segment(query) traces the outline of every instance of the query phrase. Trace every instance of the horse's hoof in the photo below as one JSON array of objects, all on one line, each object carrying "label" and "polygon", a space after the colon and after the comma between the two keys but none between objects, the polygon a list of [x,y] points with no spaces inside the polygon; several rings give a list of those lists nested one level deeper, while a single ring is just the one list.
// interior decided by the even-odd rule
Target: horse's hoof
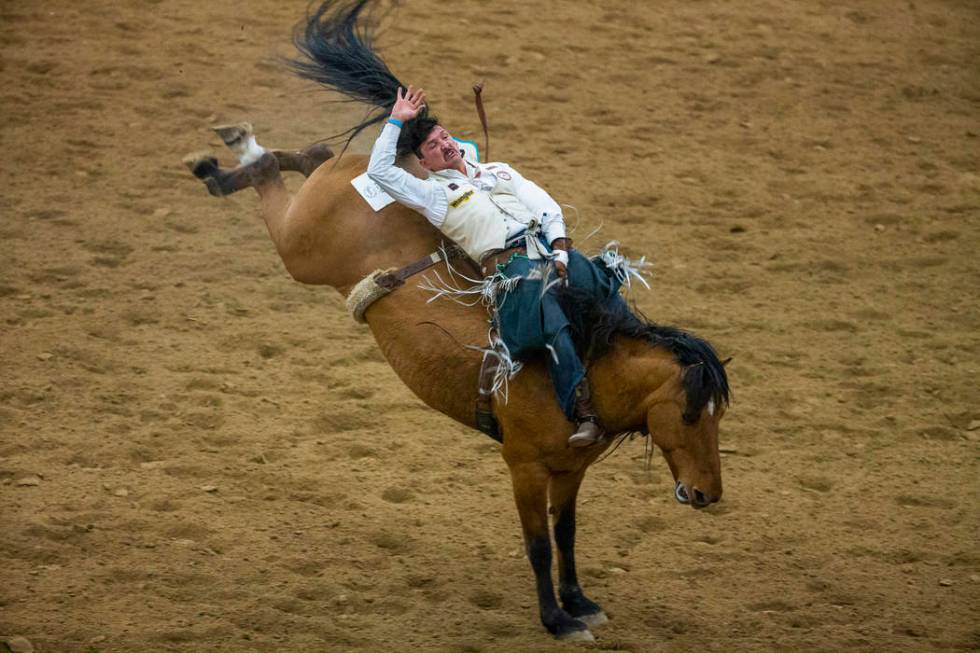
[{"label": "horse's hoof", "polygon": [[247,138],[253,134],[253,126],[247,122],[215,126],[211,128],[222,140],[226,146],[232,148],[237,145],[244,144]]},{"label": "horse's hoof", "polygon": [[219,168],[218,160],[209,152],[197,152],[185,156],[182,161],[196,178],[205,179],[213,176],[218,172]]},{"label": "horse's hoof", "polygon": [[603,611],[600,611],[595,613],[587,615],[582,615],[575,617],[579,620],[585,623],[590,628],[594,628],[607,623],[609,619]]},{"label": "horse's hoof", "polygon": [[558,640],[565,641],[595,642],[595,638],[591,632],[587,629],[582,630],[575,630],[564,633],[558,636]]},{"label": "horse's hoof", "polygon": [[551,623],[545,625],[556,639],[571,641],[594,641],[594,638],[587,626],[582,619],[573,617],[563,610],[559,610]]},{"label": "horse's hoof", "polygon": [[223,197],[228,194],[222,186],[218,178],[214,177],[210,177],[204,180],[204,181],[208,191],[212,196],[219,197]]}]

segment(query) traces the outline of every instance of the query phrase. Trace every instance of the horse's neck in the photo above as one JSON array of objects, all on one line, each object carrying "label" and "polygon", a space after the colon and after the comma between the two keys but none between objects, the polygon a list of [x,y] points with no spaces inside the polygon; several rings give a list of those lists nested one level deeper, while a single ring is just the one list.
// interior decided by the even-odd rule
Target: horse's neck
[{"label": "horse's neck", "polygon": [[606,422],[606,427],[613,431],[634,431],[646,428],[648,411],[655,403],[683,400],[683,387],[681,383],[681,369],[671,352],[664,348],[654,346],[642,340],[617,336],[610,351],[590,365],[589,374],[596,406]]}]

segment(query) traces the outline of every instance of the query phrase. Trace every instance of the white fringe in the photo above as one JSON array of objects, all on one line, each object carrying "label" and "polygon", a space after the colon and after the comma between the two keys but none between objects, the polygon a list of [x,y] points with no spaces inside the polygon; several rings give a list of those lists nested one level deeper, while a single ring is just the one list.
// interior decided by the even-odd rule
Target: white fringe
[{"label": "white fringe", "polygon": [[647,262],[645,255],[637,261],[633,261],[619,253],[620,242],[616,241],[609,241],[602,249],[598,255],[604,264],[614,275],[628,291],[632,289],[631,279],[635,278],[649,290],[650,286],[644,277],[651,274],[645,269],[653,265]]},{"label": "white fringe", "polygon": [[491,385],[490,393],[507,404],[509,396],[509,381],[519,373],[523,366],[521,362],[513,359],[506,344],[491,329],[488,334],[489,347],[482,347],[467,345],[467,348],[482,352],[484,359],[488,357],[496,358],[498,363]]},{"label": "white fringe", "polygon": [[482,280],[476,280],[457,273],[463,279],[471,283],[469,287],[461,288],[443,279],[439,272],[433,272],[434,279],[430,279],[427,275],[423,275],[422,280],[417,287],[433,294],[427,301],[427,304],[444,297],[464,306],[484,305],[488,310],[492,310],[497,294],[511,290],[521,281],[521,277],[508,278],[499,273],[490,276]]},{"label": "white fringe", "polygon": [[539,294],[539,299],[543,298],[544,296],[551,288],[564,282],[564,280],[555,275],[550,282],[544,283],[545,280],[551,277],[555,267],[553,261],[549,261],[543,265],[531,269],[525,278],[529,280],[542,281],[542,283]]},{"label": "white fringe", "polygon": [[[545,256],[545,265],[533,267],[525,277],[507,277],[499,271],[483,279],[473,279],[452,267],[448,256],[444,256],[450,280],[445,279],[436,271],[432,272],[432,278],[424,274],[417,287],[432,294],[427,303],[446,298],[466,307],[481,304],[492,314],[498,309],[497,299],[500,294],[510,292],[524,279],[541,281],[541,298],[555,285],[565,281],[557,277],[546,283],[554,268],[553,256]],[[519,373],[523,366],[521,362],[513,359],[507,345],[491,330],[488,336],[489,345],[485,347],[465,344],[466,348],[481,352],[484,358],[493,357],[497,359],[498,365],[491,384],[490,393],[506,404],[509,396],[509,381]],[[645,256],[634,262],[620,253],[618,241],[611,241],[597,254],[603,263],[628,291],[632,288],[632,279],[636,279],[648,289],[651,289],[644,276],[650,274],[645,268],[651,267]],[[557,353],[551,345],[545,345],[553,359],[558,362]]]},{"label": "white fringe", "polygon": [[[483,279],[470,278],[453,267],[448,257],[444,256],[451,283],[442,278],[438,271],[433,272],[434,280],[423,274],[421,282],[416,287],[429,292],[433,294],[427,301],[427,304],[444,297],[464,306],[473,306],[481,303],[491,313],[495,307],[495,301],[498,293],[511,291],[520,281],[522,277],[507,278],[500,271]],[[461,281],[470,285],[463,287]]]}]

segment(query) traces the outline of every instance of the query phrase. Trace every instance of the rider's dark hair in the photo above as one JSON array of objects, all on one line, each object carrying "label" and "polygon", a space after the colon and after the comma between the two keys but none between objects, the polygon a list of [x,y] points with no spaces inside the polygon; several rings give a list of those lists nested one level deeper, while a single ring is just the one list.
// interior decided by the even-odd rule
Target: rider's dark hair
[{"label": "rider's dark hair", "polygon": [[420,147],[435,127],[439,125],[438,119],[434,116],[430,116],[425,108],[415,118],[405,122],[400,133],[397,146],[397,152],[400,156],[411,152],[421,159]]}]

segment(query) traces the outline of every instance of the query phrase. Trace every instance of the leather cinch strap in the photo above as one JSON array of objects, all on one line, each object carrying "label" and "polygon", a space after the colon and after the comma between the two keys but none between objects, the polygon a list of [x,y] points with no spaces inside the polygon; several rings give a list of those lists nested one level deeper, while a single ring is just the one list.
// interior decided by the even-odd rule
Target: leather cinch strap
[{"label": "leather cinch strap", "polygon": [[449,261],[465,255],[458,246],[452,245],[429,255],[392,272],[382,274],[375,278],[375,284],[389,291],[393,290],[404,284],[406,279],[439,263],[444,260]]}]

